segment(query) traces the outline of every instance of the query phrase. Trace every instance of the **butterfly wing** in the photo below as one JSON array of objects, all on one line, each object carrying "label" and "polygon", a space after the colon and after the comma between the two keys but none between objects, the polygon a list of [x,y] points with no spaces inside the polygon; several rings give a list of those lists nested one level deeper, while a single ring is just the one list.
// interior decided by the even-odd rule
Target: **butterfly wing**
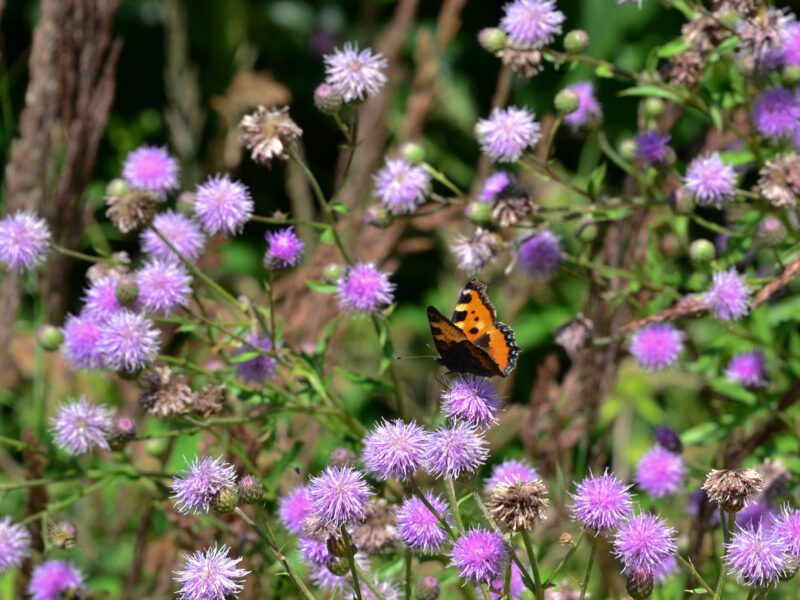
[{"label": "butterfly wing", "polygon": [[489,355],[488,351],[476,345],[468,339],[463,330],[458,327],[433,307],[428,307],[427,311],[431,331],[436,348],[440,355],[440,362],[446,367],[455,372],[472,374],[485,377],[503,375],[494,359]]},{"label": "butterfly wing", "polygon": [[487,353],[495,363],[500,375],[505,376],[515,368],[520,348],[516,345],[514,333],[509,326],[496,320],[496,310],[488,296],[485,284],[473,279],[466,284],[460,296],[452,317],[453,324],[462,331],[467,339]]}]

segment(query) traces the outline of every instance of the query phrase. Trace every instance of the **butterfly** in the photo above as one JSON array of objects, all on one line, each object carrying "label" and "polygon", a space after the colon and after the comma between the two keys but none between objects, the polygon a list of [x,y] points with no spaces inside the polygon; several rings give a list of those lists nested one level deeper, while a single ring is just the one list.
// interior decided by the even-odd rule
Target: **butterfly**
[{"label": "butterfly", "polygon": [[428,320],[436,348],[440,355],[439,362],[453,372],[468,373],[484,377],[495,376],[507,376],[515,367],[521,349],[516,345],[514,333],[509,326],[496,320],[496,309],[488,297],[485,284],[473,279],[466,284],[459,298],[451,319],[448,319],[432,306],[427,307]]}]

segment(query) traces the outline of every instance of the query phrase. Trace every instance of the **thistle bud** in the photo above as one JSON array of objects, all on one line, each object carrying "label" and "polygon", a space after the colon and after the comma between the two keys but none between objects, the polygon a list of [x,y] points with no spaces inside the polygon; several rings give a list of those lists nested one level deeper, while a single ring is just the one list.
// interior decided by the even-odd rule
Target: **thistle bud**
[{"label": "thistle bud", "polygon": [[476,201],[471,201],[465,209],[465,216],[474,223],[480,225],[488,224],[492,222],[492,207],[488,202]]},{"label": "thistle bud", "polygon": [[416,596],[417,600],[437,600],[440,594],[440,585],[438,579],[430,574],[418,581],[416,588]]},{"label": "thistle bud", "polygon": [[74,548],[77,542],[77,528],[72,522],[62,521],[61,522],[51,523],[48,526],[47,532],[49,544],[59,549],[64,549],[68,550]]},{"label": "thistle bud", "polygon": [[582,30],[576,29],[568,32],[564,38],[563,44],[565,52],[572,54],[579,54],[585,52],[588,48],[590,39],[587,33]]},{"label": "thistle bud", "polygon": [[735,30],[738,24],[742,17],[737,11],[733,10],[726,10],[715,13],[716,17],[723,26],[728,29]]},{"label": "thistle bud", "polygon": [[335,558],[337,559],[331,560],[327,563],[327,567],[330,572],[334,575],[341,577],[346,575],[350,572],[350,568],[349,561],[343,558]]},{"label": "thistle bud", "polygon": [[652,593],[654,585],[654,580],[652,572],[642,567],[635,567],[628,576],[626,583],[626,589],[629,595],[635,600],[644,600],[650,597]]},{"label": "thistle bud", "polygon": [[237,508],[239,501],[238,493],[236,487],[228,487],[219,492],[214,499],[213,503],[213,507],[217,512],[224,513],[228,513],[232,512]]},{"label": "thistle bud", "polygon": [[478,34],[478,40],[481,46],[490,53],[497,53],[503,50],[506,46],[507,41],[505,32],[498,28],[483,28]]},{"label": "thistle bud", "polygon": [[713,261],[716,257],[716,250],[714,244],[708,240],[703,239],[699,239],[692,242],[689,248],[689,255],[692,262],[699,265],[707,264]]},{"label": "thistle bud", "polygon": [[341,535],[335,534],[329,536],[327,540],[327,548],[329,553],[335,557],[340,558],[346,558],[348,555],[348,548],[344,539]]},{"label": "thistle bud", "polygon": [[577,235],[580,240],[587,243],[595,240],[599,232],[599,228],[596,222],[589,220],[584,220],[578,225]]},{"label": "thistle bud", "polygon": [[757,234],[757,239],[764,245],[771,248],[780,246],[786,240],[787,234],[786,228],[779,218],[767,216],[760,222]]},{"label": "thistle bud", "polygon": [[401,146],[400,151],[401,156],[412,165],[420,165],[425,159],[425,150],[421,144],[412,142],[406,142]]},{"label": "thistle bud", "polygon": [[51,352],[59,349],[63,341],[64,337],[62,331],[58,328],[50,324],[44,324],[38,328],[36,336],[38,344],[46,351]]},{"label": "thistle bud", "polygon": [[331,453],[330,458],[331,464],[339,468],[350,467],[355,467],[357,460],[357,456],[353,451],[347,448],[340,447],[335,449]]},{"label": "thistle bud", "polygon": [[323,276],[324,280],[329,283],[334,283],[338,281],[344,274],[344,270],[342,266],[337,264],[330,264],[324,269]]},{"label": "thistle bud", "polygon": [[785,83],[790,86],[794,86],[800,83],[800,66],[796,65],[789,65],[783,68],[782,77]]},{"label": "thistle bud", "polygon": [[128,416],[123,416],[116,419],[113,428],[109,434],[107,439],[112,449],[117,450],[121,449],[127,443],[135,438],[137,431],[136,422]]},{"label": "thistle bud", "polygon": [[629,138],[624,140],[620,143],[619,150],[620,154],[624,159],[628,161],[632,161],[636,159],[637,149],[637,145],[635,140]]},{"label": "thistle bud", "polygon": [[340,94],[334,90],[334,88],[324,82],[315,88],[313,100],[315,107],[324,114],[337,114],[343,105],[343,100]]},{"label": "thistle bud", "polygon": [[106,191],[107,196],[120,196],[129,192],[129,187],[126,181],[122,179],[118,178],[112,180],[107,184]]},{"label": "thistle bud", "polygon": [[645,115],[649,118],[656,119],[662,116],[665,109],[665,103],[661,98],[655,97],[648,97],[644,103],[644,109]]},{"label": "thistle bud", "polygon": [[541,480],[536,480],[531,482],[500,483],[495,486],[489,498],[487,506],[491,515],[501,529],[506,532],[513,531],[527,531],[532,529],[537,523],[545,518],[549,502],[547,498],[547,488]]},{"label": "thistle bud", "polygon": [[562,116],[570,114],[574,112],[578,109],[580,100],[578,94],[572,89],[566,88],[557,93],[554,99],[554,105],[556,109]]},{"label": "thistle bud", "polygon": [[723,510],[732,513],[738,512],[753,500],[763,488],[763,480],[760,474],[753,469],[743,469],[739,470],[712,470],[708,475],[702,487],[711,501],[717,502]]},{"label": "thistle bud", "polygon": [[139,294],[139,288],[135,277],[133,275],[121,277],[118,281],[115,288],[115,295],[117,300],[124,306],[129,308],[137,301]]},{"label": "thistle bud", "polygon": [[389,227],[393,223],[393,218],[390,212],[382,205],[370,205],[365,211],[363,216],[363,220],[365,224],[373,226],[382,229]]},{"label": "thistle bud", "polygon": [[261,502],[264,492],[264,487],[262,481],[251,475],[245,475],[238,482],[237,487],[240,501],[245,504],[255,504]]}]

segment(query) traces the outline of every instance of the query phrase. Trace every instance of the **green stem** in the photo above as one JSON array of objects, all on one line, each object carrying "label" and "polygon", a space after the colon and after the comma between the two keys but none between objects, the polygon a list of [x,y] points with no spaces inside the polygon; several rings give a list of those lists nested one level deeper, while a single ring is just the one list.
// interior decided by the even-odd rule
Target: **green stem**
[{"label": "green stem", "polygon": [[445,490],[454,519],[461,533],[465,532],[464,524],[461,517],[456,496],[453,478],[447,477],[444,481]]},{"label": "green stem", "polygon": [[57,245],[53,245],[53,248],[58,252],[64,255],[81,260],[86,262],[95,263],[105,262],[108,259],[102,258],[104,257],[90,255],[77,251],[68,249]]},{"label": "green stem", "polygon": [[441,183],[457,196],[459,199],[463,199],[465,195],[463,191],[461,190],[442,173],[426,162],[423,162],[421,165],[435,180]]},{"label": "green stem", "polygon": [[411,600],[412,578],[412,555],[411,551],[408,547],[404,552],[405,568],[405,600]]},{"label": "green stem", "polygon": [[702,576],[699,573],[691,562],[691,561],[683,558],[680,554],[676,554],[677,559],[692,575],[705,590],[709,594],[711,598],[715,598],[715,592]]},{"label": "green stem", "polygon": [[584,536],[584,531],[582,530],[576,542],[570,546],[570,548],[548,577],[543,584],[544,589],[548,588],[563,568],[569,559],[570,559],[581,543]]},{"label": "green stem", "polygon": [[377,587],[373,581],[369,573],[365,572],[361,567],[356,564],[356,568],[361,580],[378,600],[386,600],[385,596],[381,592]]},{"label": "green stem", "polygon": [[346,547],[347,557],[350,567],[351,573],[353,580],[353,589],[356,599],[357,600],[362,600],[362,596],[360,586],[357,566],[355,560],[355,556],[354,547],[344,524],[341,528],[341,533]]},{"label": "green stem", "polygon": [[543,600],[544,596],[544,592],[539,571],[537,558],[532,546],[532,545],[528,531],[524,530],[520,532],[530,562],[536,589],[535,594],[537,600]]},{"label": "green stem", "polygon": [[592,537],[590,555],[589,560],[584,578],[581,586],[580,595],[580,600],[584,600],[589,585],[591,574],[592,569],[594,562],[596,552],[597,544],[597,537]]},{"label": "green stem", "polygon": [[249,218],[255,222],[273,225],[293,225],[313,228],[322,230],[326,228],[326,225],[315,221],[310,221],[291,219],[281,219],[273,218],[257,215],[253,215]]},{"label": "green stem", "polygon": [[[727,513],[720,505],[719,511],[723,534],[724,543],[726,547],[730,541],[732,528],[735,521],[735,513]],[[718,578],[713,598],[717,600],[721,598],[725,587],[727,576],[727,570],[722,565]]]}]

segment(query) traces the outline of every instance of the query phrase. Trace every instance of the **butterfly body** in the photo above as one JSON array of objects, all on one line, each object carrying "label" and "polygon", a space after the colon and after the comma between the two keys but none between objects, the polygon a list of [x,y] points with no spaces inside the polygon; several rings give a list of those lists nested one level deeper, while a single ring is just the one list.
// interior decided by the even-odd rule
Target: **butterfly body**
[{"label": "butterfly body", "polygon": [[514,334],[510,327],[496,319],[496,311],[486,292],[486,285],[476,280],[471,280],[465,285],[450,320],[433,307],[427,309],[429,322],[435,345],[440,355],[439,362],[453,372],[468,373],[484,377],[497,376],[507,376],[515,367],[520,349],[516,344]]}]

